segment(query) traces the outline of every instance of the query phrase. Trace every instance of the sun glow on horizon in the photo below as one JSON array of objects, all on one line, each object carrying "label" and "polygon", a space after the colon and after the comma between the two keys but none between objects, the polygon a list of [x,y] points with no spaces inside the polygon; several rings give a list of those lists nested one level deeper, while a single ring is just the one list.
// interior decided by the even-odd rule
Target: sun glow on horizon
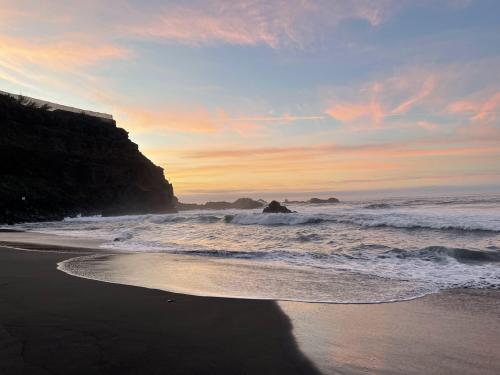
[{"label": "sun glow on horizon", "polygon": [[290,1],[285,7],[281,1],[171,1],[168,5],[157,2],[119,1],[78,3],[19,1],[0,1],[0,89],[64,104],[113,114],[119,126],[125,128],[144,154],[163,167],[178,196],[188,200],[203,196],[245,195],[253,192],[284,193],[297,191],[316,192],[422,188],[428,186],[500,186],[500,25],[496,19],[500,6],[496,1],[424,1],[418,4],[398,1]]}]

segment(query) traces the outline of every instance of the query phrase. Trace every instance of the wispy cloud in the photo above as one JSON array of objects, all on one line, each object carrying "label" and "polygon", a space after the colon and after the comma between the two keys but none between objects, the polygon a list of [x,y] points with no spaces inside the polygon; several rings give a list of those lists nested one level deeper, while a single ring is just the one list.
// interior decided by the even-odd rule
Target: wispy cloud
[{"label": "wispy cloud", "polygon": [[129,106],[118,108],[116,113],[117,117],[121,124],[131,131],[140,132],[167,132],[172,131],[193,133],[212,133],[219,130],[221,120],[227,117],[222,111],[214,114],[202,107],[194,108],[154,110],[141,107],[134,107]]},{"label": "wispy cloud", "polygon": [[276,0],[271,2],[263,0],[246,0],[230,2],[221,0],[211,0],[209,1],[197,1],[188,5],[182,2],[174,2],[154,14],[147,23],[141,16],[135,24],[124,26],[121,32],[131,34],[142,38],[171,41],[195,45],[209,45],[219,43],[242,45],[266,45],[273,48],[290,46],[304,47],[321,39],[324,34],[332,32],[339,23],[348,20],[363,20],[375,27],[384,21],[400,7],[401,2],[386,0],[375,2],[363,0]]},{"label": "wispy cloud", "polygon": [[448,106],[448,110],[452,113],[458,113],[467,115],[471,121],[478,122],[488,122],[498,120],[500,113],[500,91],[494,93],[486,98],[482,98],[456,101],[452,103]]},{"label": "wispy cloud", "polygon": [[419,90],[413,95],[409,98],[405,100],[401,103],[395,108],[390,112],[393,114],[401,114],[405,113],[424,99],[430,95],[433,91],[436,85],[436,80],[435,76],[431,74],[431,75],[427,76],[421,86]]},{"label": "wispy cloud", "polygon": [[105,60],[126,58],[130,55],[129,51],[111,44],[103,43],[78,36],[73,38],[70,34],[65,38],[58,38],[58,40],[51,41],[46,38],[31,39],[7,37],[0,37],[0,47],[2,51],[1,62],[11,68],[24,64],[38,65],[45,68],[69,70],[79,67],[95,64]]},{"label": "wispy cloud", "polygon": [[356,88],[348,88],[339,93],[337,98],[331,100],[331,105],[324,112],[342,122],[349,124],[361,120],[365,125],[379,127],[386,118],[405,114],[412,109],[425,104],[425,100],[429,98],[435,89],[437,82],[436,74],[432,71],[426,71],[420,68],[415,68],[364,84]]},{"label": "wispy cloud", "polygon": [[458,183],[461,177],[470,181],[481,178],[485,180],[499,177],[495,163],[486,163],[476,168],[474,172],[461,169],[448,170],[447,164],[465,158],[470,161],[486,159],[494,160],[500,158],[500,147],[498,142],[465,142],[456,140],[451,142],[425,141],[404,144],[399,142],[380,144],[343,145],[325,144],[310,146],[266,147],[240,147],[228,145],[220,148],[210,147],[203,149],[147,149],[147,153],[162,164],[165,160],[165,166],[181,194],[193,193],[197,191],[204,192],[222,187],[226,189],[264,190],[285,191],[294,190],[298,186],[306,186],[310,189],[330,190],[335,188],[360,189],[366,188],[367,184],[372,188],[384,188],[400,186],[403,182],[409,186],[415,186],[417,180],[419,184],[436,183]]},{"label": "wispy cloud", "polygon": [[260,122],[269,122],[274,123],[278,122],[283,123],[290,123],[296,121],[320,120],[325,120],[326,116],[319,115],[305,116],[298,116],[286,114],[282,116],[256,116],[238,117],[230,118],[231,121],[244,122],[253,122],[251,121]]},{"label": "wispy cloud", "polygon": [[[500,135],[499,113],[500,109],[500,92],[490,78],[497,76],[500,72],[497,66],[498,59],[488,59],[475,64],[455,64],[425,67],[421,66],[401,69],[394,73],[374,79],[356,86],[335,88],[331,90],[331,98],[324,112],[341,123],[345,129],[382,129],[409,128],[420,129],[436,135],[440,132],[448,138],[451,131],[469,127],[465,130],[460,130],[461,134],[471,132]],[[465,84],[478,88],[464,90]]]},{"label": "wispy cloud", "polygon": [[[44,86],[61,89],[71,86],[71,82],[77,82],[86,81],[88,86],[94,79],[86,73],[89,68],[109,61],[126,59],[131,56],[129,51],[109,43],[92,40],[84,36],[70,37],[66,40],[62,39],[50,40],[50,38],[27,38],[0,36],[0,49],[2,53],[0,57],[0,79],[27,88],[37,90],[37,87]],[[78,86],[72,88],[77,90]]]},{"label": "wispy cloud", "polygon": [[299,116],[287,114],[275,116],[242,116],[238,117],[230,116],[226,110],[222,109],[211,111],[202,106],[191,106],[182,108],[174,107],[159,109],[149,109],[143,106],[139,107],[129,105],[115,106],[115,115],[122,125],[135,132],[149,132],[153,131],[160,132],[211,133],[222,132],[235,132],[243,136],[264,134],[270,126],[284,124],[289,124],[298,121],[324,120],[325,116],[318,115],[304,116]]},{"label": "wispy cloud", "polygon": [[[94,109],[112,112],[120,125],[130,131],[145,153],[166,166],[177,190],[216,189],[229,185],[234,189],[249,188],[325,187],[336,182],[351,186],[362,183],[389,184],[445,178],[451,169],[458,174],[486,176],[500,159],[500,128],[499,57],[492,45],[499,40],[494,24],[484,28],[474,16],[468,16],[462,7],[478,5],[468,0],[419,1],[395,0],[238,0],[106,1],[90,0],[80,3],[62,1],[0,0],[0,79],[3,88],[27,90],[26,95],[53,96],[82,104],[103,105]],[[399,15],[421,17],[417,21],[423,25],[425,11],[430,11],[429,27],[406,29]],[[449,15],[475,27],[457,30]],[[450,12],[439,25],[435,22],[446,10]],[[467,44],[460,41],[466,34]]]}]

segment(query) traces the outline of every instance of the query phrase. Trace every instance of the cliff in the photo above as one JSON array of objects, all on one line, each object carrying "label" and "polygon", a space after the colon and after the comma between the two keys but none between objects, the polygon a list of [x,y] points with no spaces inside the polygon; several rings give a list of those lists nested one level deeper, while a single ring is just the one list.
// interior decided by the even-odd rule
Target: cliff
[{"label": "cliff", "polygon": [[61,110],[50,110],[46,107],[39,108],[31,103],[5,95],[0,95],[0,182],[0,223],[10,223],[30,221],[59,220],[66,216],[99,214],[108,215],[169,212],[174,210],[175,200],[172,185],[165,179],[162,168],[156,166],[139,151],[137,145],[130,141],[125,130],[117,127],[115,120]]}]

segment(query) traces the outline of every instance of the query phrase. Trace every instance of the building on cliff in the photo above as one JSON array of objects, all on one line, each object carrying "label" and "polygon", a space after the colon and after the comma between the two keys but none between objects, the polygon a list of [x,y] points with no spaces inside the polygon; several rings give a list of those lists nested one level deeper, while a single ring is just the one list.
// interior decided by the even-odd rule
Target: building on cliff
[{"label": "building on cliff", "polygon": [[14,98],[17,100],[24,100],[28,103],[32,103],[38,107],[42,107],[46,106],[47,111],[54,111],[58,110],[75,113],[82,113],[89,116],[95,117],[106,120],[113,120],[113,115],[109,114],[76,108],[75,107],[67,106],[39,99],[16,94],[9,93],[4,91],[0,90],[0,95],[6,95]]},{"label": "building on cliff", "polygon": [[155,165],[140,152],[137,145],[130,140],[126,131],[117,126],[111,115],[64,106],[36,99],[21,97],[1,92],[0,97],[0,176],[0,223],[11,223],[29,221],[56,220],[75,215],[113,215],[173,212],[176,201],[173,192],[173,187],[164,177],[163,169]]}]

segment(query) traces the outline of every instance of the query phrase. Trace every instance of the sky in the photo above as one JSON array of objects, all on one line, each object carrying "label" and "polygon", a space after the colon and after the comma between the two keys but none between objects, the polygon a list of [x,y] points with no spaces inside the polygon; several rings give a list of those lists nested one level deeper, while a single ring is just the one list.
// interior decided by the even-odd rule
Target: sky
[{"label": "sky", "polygon": [[111,114],[146,156],[163,168],[177,195],[185,202],[234,198],[242,196],[267,197],[325,196],[337,193],[376,191],[427,191],[441,187],[448,190],[500,188],[500,2],[496,0],[282,0],[84,1],[0,1],[0,90]]}]

